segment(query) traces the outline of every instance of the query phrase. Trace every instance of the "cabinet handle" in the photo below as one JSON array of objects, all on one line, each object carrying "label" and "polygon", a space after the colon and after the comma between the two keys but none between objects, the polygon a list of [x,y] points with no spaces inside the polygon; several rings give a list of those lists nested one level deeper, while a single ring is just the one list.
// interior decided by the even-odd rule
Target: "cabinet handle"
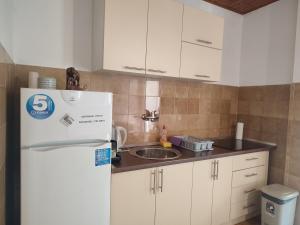
[{"label": "cabinet handle", "polygon": [[258,189],[253,188],[255,189],[247,190],[249,191],[244,191],[245,194],[248,194],[256,191]]},{"label": "cabinet handle", "polygon": [[245,177],[249,178],[255,176],[259,175],[256,173],[254,173],[252,174],[245,175]]},{"label": "cabinet handle", "polygon": [[151,191],[154,195],[156,192],[156,170],[152,171],[151,170],[150,183],[150,193]]},{"label": "cabinet handle", "polygon": [[211,45],[212,43],[213,42],[201,39],[196,39],[197,42],[206,44]]},{"label": "cabinet handle", "polygon": [[217,160],[216,163],[217,169],[216,180],[220,179],[219,178],[219,160]]},{"label": "cabinet handle", "polygon": [[131,70],[141,71],[145,70],[145,68],[135,67],[128,66],[124,66],[123,68]]},{"label": "cabinet handle", "polygon": [[158,189],[161,191],[159,192],[163,192],[163,185],[164,177],[163,179],[164,175],[164,171],[162,168],[160,171],[159,169],[158,175],[160,178],[160,183],[158,183]]},{"label": "cabinet handle", "polygon": [[210,78],[210,76],[208,75],[199,75],[198,74],[194,75],[195,77],[202,78]]},{"label": "cabinet handle", "polygon": [[251,204],[247,206],[242,207],[244,208],[242,209],[248,209],[256,206],[256,204]]},{"label": "cabinet handle", "polygon": [[165,71],[152,69],[148,69],[149,72],[164,73],[163,74],[167,72]]},{"label": "cabinet handle", "polygon": [[257,160],[260,158],[252,157],[254,158],[247,158],[246,161],[250,161]]},{"label": "cabinet handle", "polygon": [[213,180],[215,180],[216,172],[216,161],[215,159],[212,163],[212,172],[211,176]]}]

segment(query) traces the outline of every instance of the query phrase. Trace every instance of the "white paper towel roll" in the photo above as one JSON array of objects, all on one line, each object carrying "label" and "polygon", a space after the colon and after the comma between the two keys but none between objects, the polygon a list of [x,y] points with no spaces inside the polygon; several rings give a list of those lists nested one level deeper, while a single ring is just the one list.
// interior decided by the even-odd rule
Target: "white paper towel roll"
[{"label": "white paper towel roll", "polygon": [[31,88],[38,88],[38,83],[39,73],[37,72],[31,72],[33,71],[29,72],[28,77],[28,87]]},{"label": "white paper towel roll", "polygon": [[236,139],[241,140],[243,139],[243,135],[244,123],[240,122],[237,123],[236,134]]}]

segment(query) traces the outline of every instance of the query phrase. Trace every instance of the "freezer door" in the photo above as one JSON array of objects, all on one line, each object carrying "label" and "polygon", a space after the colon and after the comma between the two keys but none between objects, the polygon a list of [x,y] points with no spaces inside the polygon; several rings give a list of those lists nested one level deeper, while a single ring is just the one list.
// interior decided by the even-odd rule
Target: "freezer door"
[{"label": "freezer door", "polygon": [[52,150],[32,149],[21,150],[21,225],[109,225],[110,209],[110,179],[111,175],[110,152],[110,145],[106,144],[98,147],[71,147],[59,148]]},{"label": "freezer door", "polygon": [[68,142],[84,140],[101,140],[110,141],[111,137],[112,121],[112,94],[108,93],[92,92],[56,90],[30,89],[21,89],[21,147],[40,145],[56,142]]}]

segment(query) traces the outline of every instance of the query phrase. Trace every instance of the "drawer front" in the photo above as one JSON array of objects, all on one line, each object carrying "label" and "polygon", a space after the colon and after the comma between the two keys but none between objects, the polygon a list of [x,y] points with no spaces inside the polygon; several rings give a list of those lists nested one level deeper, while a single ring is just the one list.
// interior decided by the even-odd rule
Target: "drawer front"
[{"label": "drawer front", "polygon": [[244,170],[238,171],[233,172],[232,188],[233,187],[240,187],[248,184],[260,182],[265,182],[267,179],[267,167],[265,166],[259,166],[261,167],[257,167]]},{"label": "drawer front", "polygon": [[245,201],[251,199],[259,199],[260,197],[260,188],[264,186],[265,184],[265,182],[256,182],[254,183],[248,184],[240,187],[236,187],[232,189],[232,194],[231,203],[237,203],[243,201]]},{"label": "drawer front", "polygon": [[230,216],[231,220],[236,219],[240,217],[259,212],[260,208],[260,200],[258,199],[253,199],[249,200],[243,201],[231,205],[231,214]]},{"label": "drawer front", "polygon": [[260,152],[258,153],[254,153],[246,154],[234,157],[233,162],[233,169],[234,171],[241,170],[254,167],[266,165],[268,164],[268,158],[269,152]]}]

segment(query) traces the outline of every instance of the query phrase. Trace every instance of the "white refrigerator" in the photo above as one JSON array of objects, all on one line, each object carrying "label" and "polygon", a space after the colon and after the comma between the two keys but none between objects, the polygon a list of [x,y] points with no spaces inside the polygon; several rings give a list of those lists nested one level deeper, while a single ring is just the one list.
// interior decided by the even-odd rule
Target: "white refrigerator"
[{"label": "white refrigerator", "polygon": [[110,144],[112,124],[112,94],[108,93],[56,90],[30,89],[21,89],[21,225],[109,225],[110,217],[110,188],[111,166],[111,148]]}]

